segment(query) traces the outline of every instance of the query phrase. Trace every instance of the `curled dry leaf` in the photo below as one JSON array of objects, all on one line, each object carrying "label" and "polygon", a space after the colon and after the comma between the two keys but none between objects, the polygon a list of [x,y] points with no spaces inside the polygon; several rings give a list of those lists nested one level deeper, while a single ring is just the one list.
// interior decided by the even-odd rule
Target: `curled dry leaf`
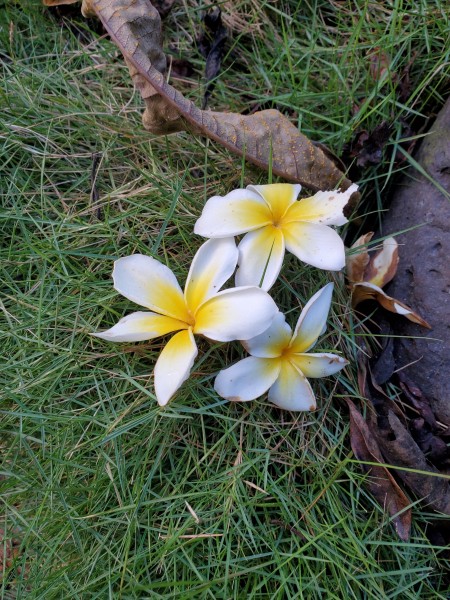
[{"label": "curled dry leaf", "polygon": [[431,329],[430,325],[419,315],[404,303],[386,294],[381,288],[393,279],[397,270],[399,260],[398,251],[398,245],[395,239],[391,237],[384,240],[382,246],[377,252],[370,256],[367,250],[367,245],[372,238],[374,232],[369,232],[358,239],[352,246],[352,250],[362,247],[360,251],[349,255],[346,262],[347,270],[347,277],[351,285],[352,297],[352,304],[354,308],[364,301],[369,300],[375,300],[388,311],[402,315],[411,321],[427,328]]},{"label": "curled dry leaf", "polygon": [[388,311],[402,315],[411,321],[427,328],[431,329],[431,325],[404,303],[389,296],[380,288],[370,283],[367,282],[363,283],[357,283],[353,285],[352,303],[355,308],[360,303],[366,300],[375,300]]},{"label": "curled dry leaf", "polygon": [[367,247],[374,234],[372,231],[360,237],[351,247],[352,250],[361,249],[347,257],[347,277],[351,283],[365,282],[369,282],[383,288],[395,275],[397,268],[399,259],[398,254],[398,244],[393,237],[385,239],[380,249],[370,256]]},{"label": "curled dry leaf", "polygon": [[375,438],[371,433],[367,424],[352,402],[347,398],[347,402],[350,412],[350,439],[353,452],[358,460],[363,461],[361,467],[369,476],[367,481],[371,493],[393,518],[393,522],[398,535],[404,542],[409,539],[411,524],[411,516],[410,501],[398,485],[388,469],[381,464],[377,465],[368,465],[363,463],[385,463]]},{"label": "curled dry leaf", "polygon": [[[269,109],[249,115],[201,110],[165,81],[166,58],[162,50],[161,21],[157,11],[148,0],[83,0],[82,12],[85,17],[96,14],[123,54],[135,83],[143,97],[146,107],[143,117],[144,127],[155,134],[165,134],[183,130],[206,136],[263,169],[271,168],[273,173],[290,181],[298,182],[315,191],[339,188],[346,190],[352,184],[330,159],[277,110]],[[359,192],[355,192],[350,200],[353,206],[359,200]]]},{"label": "curled dry leaf", "polygon": [[367,246],[371,240],[375,232],[369,232],[357,239],[355,243],[351,246],[351,250],[359,250],[348,255],[346,259],[346,264],[347,278],[350,283],[361,282],[364,280],[365,271],[370,260],[369,254],[367,250]]}]

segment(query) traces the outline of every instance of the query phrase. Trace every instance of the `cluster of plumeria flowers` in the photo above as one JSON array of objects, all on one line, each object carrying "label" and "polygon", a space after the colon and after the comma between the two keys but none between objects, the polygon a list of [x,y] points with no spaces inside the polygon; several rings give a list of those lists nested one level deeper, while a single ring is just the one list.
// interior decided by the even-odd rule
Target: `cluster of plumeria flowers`
[{"label": "cluster of plumeria flowers", "polygon": [[[214,196],[208,200],[193,232],[209,239],[199,249],[193,259],[183,292],[172,270],[152,257],[137,254],[121,258],[114,262],[113,278],[115,290],[130,300],[148,310],[130,313],[110,329],[93,335],[108,341],[119,342],[133,342],[149,340],[173,333],[157,360],[154,370],[154,384],[156,397],[160,406],[166,405],[190,374],[198,351],[194,336],[199,335],[218,342],[240,341],[250,355],[218,373],[214,387],[219,396],[234,401],[250,401],[268,393],[268,400],[281,408],[293,411],[315,410],[315,396],[307,379],[328,376],[337,372],[347,364],[346,359],[334,354],[309,352],[324,332],[332,298],[333,284],[329,283],[312,297],[302,310],[293,332],[268,292],[277,279],[287,250],[304,262],[326,270],[339,271],[345,266],[345,249],[342,240],[329,225],[342,225],[348,221],[342,211],[358,186],[352,185],[346,191],[319,192],[308,198],[296,200],[302,186],[290,184],[270,184],[234,190],[225,196]],[[236,270],[234,287],[220,291]],[[245,234],[237,247],[234,237]]]}]

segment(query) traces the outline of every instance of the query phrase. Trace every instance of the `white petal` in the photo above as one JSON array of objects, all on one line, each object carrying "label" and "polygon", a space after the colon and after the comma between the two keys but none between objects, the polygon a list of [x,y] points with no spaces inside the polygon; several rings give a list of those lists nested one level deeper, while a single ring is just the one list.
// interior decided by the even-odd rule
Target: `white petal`
[{"label": "white petal", "polygon": [[283,217],[290,206],[294,204],[301,190],[301,185],[295,184],[278,183],[278,184],[259,185],[255,186],[251,185],[247,189],[254,191],[261,195],[270,207],[274,223],[278,223]]},{"label": "white petal", "polygon": [[348,222],[347,218],[343,215],[343,209],[348,203],[352,194],[357,191],[358,186],[354,183],[345,192],[333,191],[319,191],[313,196],[308,198],[302,199],[291,206],[283,218],[283,222],[304,221],[312,222],[327,225],[342,225]]},{"label": "white petal", "polygon": [[215,381],[214,387],[218,394],[222,397],[232,401],[249,401],[257,398],[267,391],[277,378],[280,368],[280,361],[273,359],[265,359],[248,357],[224,370],[220,371]]},{"label": "white petal", "polygon": [[231,277],[235,270],[238,258],[238,250],[233,238],[213,239],[209,240],[200,247],[193,259],[188,276],[185,288],[185,296],[188,307],[193,315],[201,304],[217,293],[225,282]]},{"label": "white petal", "polygon": [[269,358],[280,357],[284,349],[288,347],[292,336],[292,331],[289,325],[286,323],[284,314],[279,311],[273,320],[269,328],[259,335],[244,342],[243,345],[249,354],[256,357]]},{"label": "white petal", "polygon": [[180,332],[174,335],[165,346],[156,363],[154,371],[154,382],[157,399],[160,406],[165,406],[184,381],[188,378],[195,359],[198,353],[197,347],[191,329]]},{"label": "white petal", "polygon": [[307,352],[316,342],[319,336],[324,332],[331,304],[331,300],[334,286],[333,283],[329,283],[316,293],[312,297],[306,304],[301,313],[295,328],[294,333],[290,347],[292,352],[299,353]]},{"label": "white petal", "polygon": [[339,371],[348,364],[347,360],[337,355],[325,353],[317,353],[315,354],[295,354],[290,356],[291,361],[306,377],[313,378],[318,378],[332,375]]},{"label": "white petal", "polygon": [[384,239],[381,249],[372,256],[368,265],[367,270],[364,274],[364,281],[372,283],[382,288],[389,282],[391,281],[396,274],[399,260],[398,249],[398,244],[394,237]]},{"label": "white petal", "polygon": [[239,267],[236,274],[235,281],[237,286],[243,286],[254,285],[268,291],[275,282],[280,272],[282,265],[285,252],[284,241],[283,235],[280,229],[272,226],[266,226],[256,231],[248,233],[242,240],[239,245]]},{"label": "white petal", "polygon": [[286,360],[282,362],[278,378],[269,390],[268,400],[283,409],[294,411],[313,411],[316,407],[316,402],[314,394],[310,385],[305,376]]},{"label": "white petal", "polygon": [[101,332],[90,334],[96,337],[109,341],[120,342],[133,342],[153,339],[160,336],[182,329],[187,329],[186,323],[167,316],[149,312],[143,312],[139,311],[130,314],[122,318],[118,323],[108,330]]},{"label": "white petal", "polygon": [[170,269],[152,257],[137,254],[121,258],[115,262],[113,273],[114,286],[117,291],[130,300],[158,313],[188,322],[190,318],[182,291],[174,275]]},{"label": "white petal", "polygon": [[195,224],[194,233],[206,237],[229,237],[259,228],[271,222],[271,213],[266,203],[260,195],[250,190],[239,189],[231,192],[225,196],[215,196],[209,199],[205,205],[202,214]]},{"label": "white petal", "polygon": [[411,310],[409,310],[399,304],[395,302],[394,301],[393,305],[397,313],[401,315],[407,315],[411,313]]},{"label": "white petal", "polygon": [[283,224],[282,229],[284,235],[286,248],[288,250],[304,262],[321,269],[336,271],[342,269],[345,265],[345,248],[342,240],[336,232],[327,226],[319,224],[304,222],[293,222],[291,223]]},{"label": "white petal", "polygon": [[265,291],[255,287],[241,287],[222,291],[202,305],[197,312],[194,333],[203,335],[208,338],[219,341],[246,340],[257,335],[269,327],[278,309],[271,297]]}]

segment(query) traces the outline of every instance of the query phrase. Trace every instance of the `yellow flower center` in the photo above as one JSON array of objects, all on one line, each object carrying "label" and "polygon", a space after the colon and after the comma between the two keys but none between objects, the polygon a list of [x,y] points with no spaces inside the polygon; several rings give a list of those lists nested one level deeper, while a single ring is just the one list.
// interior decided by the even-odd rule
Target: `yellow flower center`
[{"label": "yellow flower center", "polygon": [[292,347],[288,346],[287,346],[281,351],[280,356],[281,358],[285,360],[289,360],[292,355],[293,354],[294,354]]},{"label": "yellow flower center", "polygon": [[194,329],[195,325],[195,318],[192,314],[192,313],[188,308],[188,318],[184,320],[188,326]]}]

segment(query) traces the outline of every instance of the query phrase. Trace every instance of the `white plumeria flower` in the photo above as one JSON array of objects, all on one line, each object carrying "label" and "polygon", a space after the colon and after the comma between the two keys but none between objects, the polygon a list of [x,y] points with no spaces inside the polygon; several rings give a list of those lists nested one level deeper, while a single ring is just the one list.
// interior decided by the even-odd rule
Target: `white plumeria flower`
[{"label": "white plumeria flower", "polygon": [[138,254],[119,259],[114,263],[113,277],[115,289],[128,299],[151,310],[153,312],[135,312],[123,318],[109,330],[92,334],[105,340],[120,342],[132,342],[148,340],[173,332],[177,332],[165,346],[156,363],[154,371],[155,391],[159,405],[164,406],[188,377],[198,351],[194,338],[195,333],[213,340],[224,342],[249,339],[267,329],[278,310],[270,296],[260,288],[247,286],[219,291],[222,285],[231,277],[237,264],[238,252],[233,238],[208,241],[202,245],[194,257],[183,293],[174,274],[169,268],[153,258]]},{"label": "white plumeria flower", "polygon": [[348,364],[348,360],[333,354],[308,352],[315,344],[319,336],[324,333],[334,284],[330,283],[316,293],[305,306],[301,313],[293,334],[282,313],[277,314],[269,328],[261,334],[243,343],[250,356],[219,373],[215,381],[215,389],[219,395],[232,401],[250,401],[268,392],[268,400],[283,409],[294,411],[314,410],[316,406],[315,396],[306,377],[317,378],[334,374]]},{"label": "white plumeria flower", "polygon": [[345,224],[347,220],[342,210],[358,187],[355,183],[344,192],[332,191],[321,191],[308,198],[296,200],[301,188],[299,184],[270,184],[237,189],[224,196],[214,196],[207,201],[201,216],[196,223],[194,232],[207,238],[222,238],[246,233],[239,245],[239,268],[236,275],[236,285],[257,285],[268,291],[272,286],[280,273],[286,249],[303,261],[318,268],[337,271],[345,266],[345,251],[343,242],[337,233],[328,226]]}]

